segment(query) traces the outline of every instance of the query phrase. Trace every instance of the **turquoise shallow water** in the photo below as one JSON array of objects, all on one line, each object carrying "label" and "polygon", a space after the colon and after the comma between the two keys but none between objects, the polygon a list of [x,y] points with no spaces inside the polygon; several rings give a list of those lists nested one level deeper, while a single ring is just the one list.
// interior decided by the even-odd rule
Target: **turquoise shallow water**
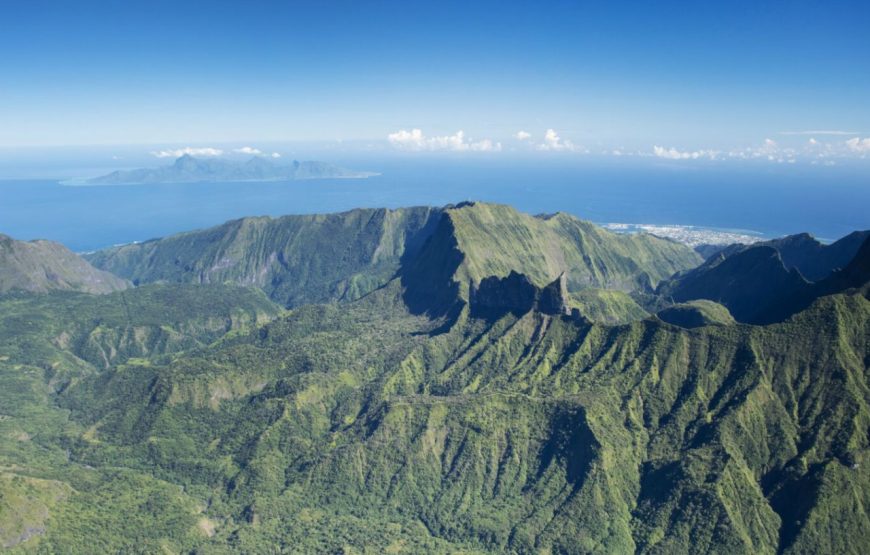
[{"label": "turquoise shallow water", "polygon": [[614,222],[692,225],[723,229],[748,230],[770,236],[807,231],[823,239],[834,239],[856,229],[870,228],[870,177],[862,172],[823,168],[690,168],[649,163],[605,164],[536,163],[532,161],[499,162],[440,159],[354,162],[353,167],[383,172],[377,177],[361,180],[332,180],[256,183],[212,183],[101,187],[75,187],[59,185],[58,179],[0,180],[0,232],[22,239],[45,238],[60,241],[79,252],[213,225],[241,216],[342,211],[356,207],[396,207],[414,205],[442,205],[471,199],[507,203],[532,213],[563,211],[600,223]]}]

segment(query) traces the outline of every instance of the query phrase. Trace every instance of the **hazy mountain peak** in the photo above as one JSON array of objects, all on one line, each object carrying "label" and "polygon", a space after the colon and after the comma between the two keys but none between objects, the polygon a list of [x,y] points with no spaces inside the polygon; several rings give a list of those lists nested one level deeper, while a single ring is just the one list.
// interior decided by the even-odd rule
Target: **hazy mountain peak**
[{"label": "hazy mountain peak", "polygon": [[193,182],[215,182],[284,181],[331,178],[364,178],[377,174],[346,169],[327,162],[313,161],[298,162],[294,161],[290,164],[281,164],[260,156],[255,156],[245,161],[217,158],[198,158],[189,154],[184,154],[167,166],[113,172],[106,175],[87,180],[85,184],[98,185],[114,185],[176,183]]},{"label": "hazy mountain peak", "polygon": [[71,290],[92,293],[106,293],[127,288],[129,284],[124,280],[110,273],[96,269],[85,260],[58,243],[44,240],[19,241],[0,233],[0,293],[12,290],[43,292],[54,290]]}]

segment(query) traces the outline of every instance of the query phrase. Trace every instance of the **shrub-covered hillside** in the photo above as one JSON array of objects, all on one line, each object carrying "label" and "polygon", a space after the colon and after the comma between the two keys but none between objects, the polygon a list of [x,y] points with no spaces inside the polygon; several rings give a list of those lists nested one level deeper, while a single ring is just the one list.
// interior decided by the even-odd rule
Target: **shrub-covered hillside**
[{"label": "shrub-covered hillside", "polygon": [[[755,325],[734,321],[726,307],[704,299],[673,305],[649,317],[628,293],[652,306],[669,304],[650,289],[685,251],[660,240],[593,238],[569,217],[531,218],[502,207],[467,205],[447,209],[410,260],[401,256],[392,279],[354,300],[281,309],[256,287],[163,283],[100,296],[66,292],[8,294],[0,298],[0,543],[14,553],[864,553],[870,545],[870,388],[870,278],[866,243],[844,269],[803,288],[764,316],[772,323]],[[724,267],[734,276],[758,266],[742,263]],[[511,225],[488,233],[493,214]],[[591,321],[590,306],[600,318],[620,325]]]}]

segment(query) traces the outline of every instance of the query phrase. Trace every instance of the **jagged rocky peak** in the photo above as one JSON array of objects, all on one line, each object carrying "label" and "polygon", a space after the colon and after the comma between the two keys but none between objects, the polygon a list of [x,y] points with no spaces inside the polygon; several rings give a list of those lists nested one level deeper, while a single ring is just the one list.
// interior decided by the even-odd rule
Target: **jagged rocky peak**
[{"label": "jagged rocky peak", "polygon": [[538,289],[526,275],[511,270],[509,275],[503,278],[492,276],[482,279],[478,285],[472,284],[470,291],[470,307],[473,314],[488,316],[500,316],[509,312],[519,315],[530,311],[535,305]]},{"label": "jagged rocky peak", "polygon": [[567,290],[567,278],[563,271],[556,279],[541,290],[538,300],[538,310],[544,313],[551,314],[569,314],[570,310],[567,304],[568,293]]},{"label": "jagged rocky peak", "polygon": [[470,286],[470,308],[474,316],[489,318],[497,318],[509,313],[521,315],[533,310],[548,314],[572,314],[567,302],[566,278],[564,273],[551,283],[542,288],[535,285],[528,276],[512,270],[507,277],[490,276],[481,280],[479,284]]}]

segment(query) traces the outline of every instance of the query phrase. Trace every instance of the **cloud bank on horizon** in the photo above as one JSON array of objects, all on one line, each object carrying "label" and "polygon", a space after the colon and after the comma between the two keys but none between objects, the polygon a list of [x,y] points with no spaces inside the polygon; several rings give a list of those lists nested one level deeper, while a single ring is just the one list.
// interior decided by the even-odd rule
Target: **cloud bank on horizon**
[{"label": "cloud bank on horizon", "polygon": [[[699,148],[693,150],[655,144],[649,149],[627,149],[620,147],[600,147],[596,149],[578,144],[570,139],[563,138],[554,128],[548,128],[539,136],[525,130],[520,130],[511,135],[513,143],[504,148],[501,142],[488,138],[476,141],[469,138],[461,130],[452,135],[428,136],[419,127],[410,130],[402,129],[387,135],[387,143],[396,150],[414,152],[473,152],[486,153],[529,151],[579,154],[584,155],[650,157],[673,161],[699,161],[757,160],[779,163],[793,163],[804,161],[814,164],[834,165],[837,159],[865,159],[870,157],[870,137],[862,138],[851,132],[830,130],[782,132],[778,134],[788,136],[809,136],[806,140],[802,139],[800,143],[783,145],[774,139],[766,138],[759,144],[727,149]],[[838,138],[825,140],[808,135],[823,137],[832,136]],[[844,141],[840,136],[852,136]]]},{"label": "cloud bank on horizon", "polygon": [[[175,159],[187,155],[195,157],[218,157],[226,155],[226,151],[222,149],[213,147],[188,147],[150,151],[151,155],[157,158],[170,158]],[[244,146],[232,149],[232,153],[244,155],[266,157],[277,159],[281,157],[281,153],[275,152],[267,153],[257,148],[249,146]]]},{"label": "cloud bank on horizon", "polygon": [[[793,164],[800,162],[816,165],[833,166],[839,161],[870,159],[870,137],[854,136],[848,132],[820,131],[811,136],[809,132],[782,132],[778,134],[793,137],[800,137],[799,142],[792,141],[786,145],[768,137],[757,144],[727,149],[702,148],[686,149],[670,145],[653,144],[650,148],[629,149],[621,147],[586,146],[564,137],[555,128],[547,128],[541,133],[519,130],[505,139],[507,143],[491,138],[474,139],[461,130],[445,135],[428,135],[420,128],[398,130],[388,134],[382,145],[400,152],[421,154],[442,152],[447,153],[489,154],[526,152],[531,155],[550,153],[579,156],[618,157],[622,156],[663,160],[673,162],[702,162],[754,161]],[[149,153],[156,158],[176,158],[186,155],[197,157],[252,156],[277,159],[282,157],[279,152],[269,152],[254,146],[247,145],[237,147],[191,146],[153,150]]]},{"label": "cloud bank on horizon", "polygon": [[543,143],[537,144],[536,149],[542,151],[569,152],[582,152],[587,153],[588,149],[576,146],[571,140],[563,140],[555,130],[550,128],[545,131]]},{"label": "cloud bank on horizon", "polygon": [[273,152],[268,154],[258,148],[253,147],[249,146],[244,146],[237,148],[233,149],[233,153],[255,156],[271,157],[276,159],[281,157],[281,153]]},{"label": "cloud bank on horizon", "polygon": [[401,129],[387,136],[388,143],[397,149],[411,151],[448,151],[463,152],[467,151],[476,152],[496,152],[501,151],[502,147],[501,143],[486,139],[475,141],[470,138],[466,138],[464,131],[460,130],[452,135],[426,137],[421,129],[415,128],[410,130]]},{"label": "cloud bank on horizon", "polygon": [[858,137],[854,137],[854,138],[847,140],[846,144],[851,151],[863,154],[870,153],[870,137],[862,139]]},{"label": "cloud bank on horizon", "polygon": [[[705,150],[683,151],[654,145],[653,152],[656,157],[672,160],[696,160],[700,159],[719,160],[763,160],[779,163],[795,163],[799,161],[808,161],[812,164],[835,165],[837,159],[866,159],[870,154],[870,138],[854,137],[844,141],[834,141],[824,142],[811,136],[802,144],[795,146],[785,146],[768,137],[759,145],[723,151],[709,149]],[[826,132],[820,135],[841,135],[845,133]],[[809,133],[793,133],[797,135],[806,135]]]},{"label": "cloud bank on horizon", "polygon": [[209,147],[184,147],[186,148],[160,150],[151,152],[152,155],[158,158],[178,158],[185,155],[204,157],[215,157],[223,155],[224,151],[221,149]]}]

